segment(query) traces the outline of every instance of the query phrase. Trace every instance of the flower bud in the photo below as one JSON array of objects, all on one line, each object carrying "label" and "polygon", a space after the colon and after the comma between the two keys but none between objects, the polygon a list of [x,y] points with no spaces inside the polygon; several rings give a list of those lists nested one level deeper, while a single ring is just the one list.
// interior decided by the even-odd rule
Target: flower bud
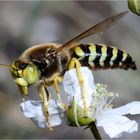
[{"label": "flower bud", "polygon": [[128,5],[130,10],[134,13],[140,16],[140,0],[128,0]]},{"label": "flower bud", "polygon": [[78,105],[76,105],[74,98],[72,102],[72,103],[67,110],[67,118],[71,126],[84,126],[88,125],[92,122],[95,121],[93,118],[87,115],[88,116],[84,116],[84,112],[82,108]]},{"label": "flower bud", "polygon": [[15,81],[18,85],[23,86],[27,86],[28,84],[24,78],[16,78]]},{"label": "flower bud", "polygon": [[25,68],[23,72],[23,76],[26,81],[28,84],[32,84],[36,82],[38,78],[38,71],[36,66],[32,64],[30,65],[29,65]]}]

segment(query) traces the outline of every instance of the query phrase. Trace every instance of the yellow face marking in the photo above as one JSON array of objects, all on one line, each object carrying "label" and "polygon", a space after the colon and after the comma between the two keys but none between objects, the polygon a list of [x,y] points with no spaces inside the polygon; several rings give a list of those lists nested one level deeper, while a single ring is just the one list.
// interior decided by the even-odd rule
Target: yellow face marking
[{"label": "yellow face marking", "polygon": [[91,55],[89,57],[88,61],[91,62],[96,58],[96,53],[97,55],[96,50],[96,46],[94,44],[90,44],[89,48]]},{"label": "yellow face marking", "polygon": [[102,44],[99,44],[102,46],[101,50],[102,54],[100,58],[99,63],[101,66],[104,66],[104,60],[106,59],[107,55],[107,46]]},{"label": "yellow face marking", "polygon": [[123,55],[122,62],[126,60],[128,54],[125,52],[123,52]]},{"label": "yellow face marking", "polygon": [[17,72],[18,72],[19,77],[22,77],[23,73],[22,75],[22,70],[18,70]]},{"label": "yellow face marking", "polygon": [[85,55],[84,51],[79,47],[76,47],[75,50],[76,55],[78,55],[80,57],[84,57]]},{"label": "yellow face marking", "polygon": [[113,53],[112,51],[113,54],[111,58],[111,61],[114,61],[115,60],[117,56],[118,50],[117,48],[113,48]]}]

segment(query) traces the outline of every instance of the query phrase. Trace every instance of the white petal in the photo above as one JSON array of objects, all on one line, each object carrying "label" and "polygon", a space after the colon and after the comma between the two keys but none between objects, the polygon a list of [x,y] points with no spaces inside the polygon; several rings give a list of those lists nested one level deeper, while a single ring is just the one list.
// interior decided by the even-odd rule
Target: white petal
[{"label": "white petal", "polygon": [[[46,126],[46,119],[44,113],[44,107],[41,101],[35,101],[29,100],[20,104],[21,108],[22,111],[25,116],[32,119],[32,120],[36,125],[38,127],[45,128]],[[63,121],[66,121],[66,117],[64,112],[57,106],[57,102],[53,100],[50,100],[49,103],[49,109],[48,109],[50,114],[49,115],[49,121],[51,125],[52,126],[56,126],[62,124]]]},{"label": "white petal", "polygon": [[36,116],[37,111],[39,114],[40,112],[41,114],[42,116],[42,111],[41,112],[39,111],[42,110],[42,109],[42,105],[41,101],[37,101],[29,100],[20,104],[21,110],[26,117],[33,118],[35,116]]},{"label": "white petal", "polygon": [[130,115],[140,114],[140,102],[139,101],[135,101],[130,103],[129,103],[123,106],[113,109],[105,111],[104,112],[104,113],[109,114],[117,115],[121,115],[132,114]]},{"label": "white petal", "polygon": [[[67,94],[70,100],[70,103],[73,99],[73,97],[75,97],[76,103],[84,103],[80,101],[82,101],[82,97],[81,88],[77,75],[76,69],[72,69],[68,71],[67,71],[64,76],[63,83],[64,90]],[[90,104],[91,99],[92,101],[92,95],[95,91],[96,89],[93,76],[92,72],[86,67],[81,67],[80,70],[82,74],[84,80],[85,96],[85,97],[87,101],[88,107]]]},{"label": "white petal", "polygon": [[123,132],[131,133],[138,130],[138,125],[136,121],[132,121],[127,118],[128,117],[123,116],[104,114],[103,114],[97,118],[97,126],[101,126],[110,137],[111,138],[117,138],[123,134]]}]

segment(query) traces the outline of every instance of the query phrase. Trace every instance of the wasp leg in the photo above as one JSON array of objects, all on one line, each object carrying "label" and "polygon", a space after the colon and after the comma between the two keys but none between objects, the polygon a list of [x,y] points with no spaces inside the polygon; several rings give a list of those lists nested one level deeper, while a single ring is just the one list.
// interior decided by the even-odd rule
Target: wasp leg
[{"label": "wasp leg", "polygon": [[60,103],[60,107],[63,109],[67,108],[67,105],[66,105],[62,102],[59,90],[58,82],[61,83],[62,83],[63,79],[62,77],[58,76],[57,75],[54,79],[54,87],[57,94],[58,99]]},{"label": "wasp leg", "polygon": [[58,81],[60,83],[62,83],[63,79],[62,77],[58,76],[56,76],[54,80],[54,87],[56,91],[58,98],[59,101],[62,102],[59,91]]},{"label": "wasp leg", "polygon": [[41,83],[38,88],[38,92],[40,97],[43,102],[45,113],[44,111],[46,119],[46,124],[51,132],[52,130],[53,132],[53,129],[50,124],[49,121],[49,115],[48,106],[48,102],[50,98],[50,93],[48,92],[47,88],[44,83]]},{"label": "wasp leg", "polygon": [[77,74],[80,85],[81,85],[82,97],[84,109],[83,112],[84,110],[84,115],[87,116],[86,102],[85,95],[84,81],[83,77],[80,70],[81,65],[80,64],[79,60],[75,58],[72,58],[72,59],[69,65],[69,69],[74,69],[72,68],[76,67]]}]

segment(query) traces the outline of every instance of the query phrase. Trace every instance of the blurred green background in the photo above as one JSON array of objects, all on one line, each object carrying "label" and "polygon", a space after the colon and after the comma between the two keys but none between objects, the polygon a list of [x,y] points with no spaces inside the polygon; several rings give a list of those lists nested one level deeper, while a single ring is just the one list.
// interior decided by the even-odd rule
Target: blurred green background
[{"label": "blurred green background", "polygon": [[[127,1],[64,1],[22,1],[8,2],[0,1],[0,63],[8,64],[13,62],[22,52],[31,46],[43,43],[54,42],[64,43],[85,30],[104,19],[123,11],[128,10]],[[120,98],[113,101],[116,107],[135,100],[140,100],[140,29],[140,18],[129,11],[129,14],[112,27],[105,31],[104,33],[95,35],[83,40],[82,42],[95,43],[103,43],[109,45],[113,45],[128,51],[136,61],[138,70],[136,71],[128,70],[130,71],[118,70],[107,70],[94,72],[95,80],[96,83],[102,83],[107,84],[109,90],[120,94]],[[92,134],[87,130],[84,131],[77,128],[71,127],[64,125],[55,128],[55,132],[49,132],[47,128],[45,129],[36,128],[33,123],[22,115],[19,105],[22,101],[18,90],[8,70],[1,67],[0,72],[0,139],[30,138],[49,138],[47,139],[56,138],[92,138]],[[140,138],[140,130],[137,132],[129,135],[125,133],[121,138]],[[33,87],[30,92],[33,98],[37,95],[35,87]],[[140,115],[135,116],[130,116],[131,119],[134,119],[140,123]],[[100,127],[99,129],[103,138],[109,138]]]}]

